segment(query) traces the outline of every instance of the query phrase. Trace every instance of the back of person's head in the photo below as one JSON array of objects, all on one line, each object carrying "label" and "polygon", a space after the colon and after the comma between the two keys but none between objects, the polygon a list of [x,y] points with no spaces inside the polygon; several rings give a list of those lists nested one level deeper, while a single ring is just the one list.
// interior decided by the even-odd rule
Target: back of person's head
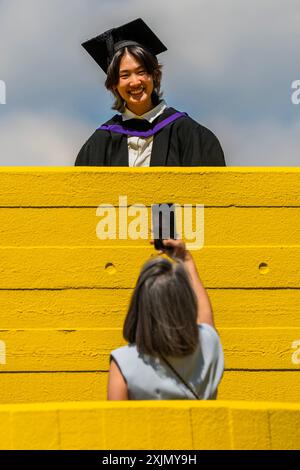
[{"label": "back of person's head", "polygon": [[173,263],[161,256],[147,262],[142,269],[132,296],[123,331],[124,337],[129,343],[135,343],[139,352],[155,356],[167,356],[180,357],[194,353],[199,340],[197,322],[197,300],[188,275],[182,262]]}]

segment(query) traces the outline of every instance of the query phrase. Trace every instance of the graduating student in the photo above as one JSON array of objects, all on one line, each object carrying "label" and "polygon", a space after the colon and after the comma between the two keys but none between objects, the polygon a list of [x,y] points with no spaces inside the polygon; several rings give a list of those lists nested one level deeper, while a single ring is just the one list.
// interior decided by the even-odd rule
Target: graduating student
[{"label": "graduating student", "polygon": [[113,93],[115,100],[113,108],[120,112],[98,128],[82,147],[74,165],[90,166],[225,166],[224,154],[217,138],[212,132],[192,119],[186,114],[168,106],[162,98],[160,90],[162,72],[156,56],[167,49],[144,22],[140,18],[118,28],[112,29],[82,44],[87,51],[107,75],[105,87]]}]

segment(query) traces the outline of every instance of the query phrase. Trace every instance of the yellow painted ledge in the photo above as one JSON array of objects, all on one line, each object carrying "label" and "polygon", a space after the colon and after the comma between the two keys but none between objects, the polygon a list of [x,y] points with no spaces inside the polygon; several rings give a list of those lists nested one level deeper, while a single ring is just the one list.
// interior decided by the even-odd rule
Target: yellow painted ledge
[{"label": "yellow painted ledge", "polygon": [[20,405],[0,405],[0,449],[129,449],[190,449],[300,449],[300,404],[289,404],[266,402],[254,402],[206,401],[201,402],[187,401],[160,401],[104,402],[59,403]]},{"label": "yellow painted ledge", "polygon": [[0,171],[0,207],[96,207],[101,203],[118,205],[120,195],[128,196],[128,204],[144,203],[147,207],[153,203],[153,195],[157,195],[157,201],[170,201],[170,196],[176,197],[171,201],[180,204],[205,204],[205,206],[223,207],[238,206],[249,207],[254,206],[299,207],[300,197],[300,169],[287,167],[272,168],[268,167],[193,167],[146,167],[142,168],[100,167],[3,167]]}]

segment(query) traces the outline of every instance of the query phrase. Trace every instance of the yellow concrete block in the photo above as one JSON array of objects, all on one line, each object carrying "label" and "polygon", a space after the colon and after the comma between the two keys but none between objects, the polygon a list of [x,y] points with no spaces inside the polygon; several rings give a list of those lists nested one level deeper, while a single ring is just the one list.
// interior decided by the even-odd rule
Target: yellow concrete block
[{"label": "yellow concrete block", "polygon": [[65,289],[61,290],[0,290],[0,321],[1,329],[56,328],[76,329],[79,328],[122,328],[131,293],[130,289],[119,289],[116,296],[116,291],[111,289]]},{"label": "yellow concrete block", "polygon": [[72,372],[36,373],[32,372],[22,373],[1,373],[0,379],[1,387],[0,403],[28,403],[51,402],[80,401],[93,401],[105,400],[107,395],[107,372],[95,371],[97,372]]},{"label": "yellow concrete block", "polygon": [[158,448],[163,449],[193,449],[193,442],[192,427],[190,411],[186,403],[182,405],[182,402],[169,402],[162,402],[161,407],[153,406],[148,407],[148,419],[150,423],[150,448],[154,449]]},{"label": "yellow concrete block", "polygon": [[44,329],[33,329],[31,330],[20,330],[0,331],[0,337],[6,344],[6,364],[1,366],[1,371],[71,371],[91,371],[108,370],[110,350],[126,344],[119,329],[83,329],[79,330],[73,329],[60,330]]},{"label": "yellow concrete block", "polygon": [[[107,328],[82,328],[72,329],[33,329],[0,331],[0,339],[6,343],[6,364],[1,365],[1,371],[87,371],[108,370],[110,352],[114,349],[127,344],[123,338],[121,329]],[[300,337],[300,328],[278,328],[218,328],[225,354],[226,369],[260,370],[265,369],[298,370],[300,365],[292,361],[296,350],[292,348],[292,343]]]},{"label": "yellow concrete block", "polygon": [[141,404],[140,408],[126,406],[126,403],[120,403],[120,406],[116,407],[106,407],[104,415],[104,433],[105,449],[115,450],[118,449],[151,449],[150,432],[150,426],[147,409]]},{"label": "yellow concrete block", "polygon": [[28,408],[25,407],[15,408],[12,417],[12,433],[13,449],[18,450],[52,450],[60,448],[60,444],[58,418],[58,414],[56,410],[52,411],[48,411],[46,407],[43,412],[43,405],[36,409],[32,405],[28,405]]},{"label": "yellow concrete block", "polygon": [[193,406],[191,409],[192,431],[193,435],[193,448],[200,450],[215,450],[230,449],[232,448],[230,427],[228,413],[228,409],[220,406],[216,407],[214,402],[207,402],[203,405],[202,401],[200,406]]},{"label": "yellow concrete block", "polygon": [[271,449],[271,441],[268,411],[265,409],[255,409],[255,403],[253,405],[253,409],[246,409],[242,408],[240,409],[232,407],[229,412],[230,413],[231,429],[233,444],[233,448],[237,450],[258,450],[265,449],[263,450]]},{"label": "yellow concrete block", "polygon": [[0,450],[11,450],[12,448],[12,436],[11,417],[10,413],[7,409],[7,411],[0,411]]},{"label": "yellow concrete block", "polygon": [[290,407],[291,409],[284,410],[276,409],[270,411],[270,430],[272,441],[272,449],[275,450],[279,449],[282,450],[300,450],[300,410],[298,405],[296,410],[296,406]]},{"label": "yellow concrete block", "polygon": [[[112,289],[95,289],[34,290],[0,290],[0,319],[1,329],[56,328],[122,328],[132,291],[131,289],[118,289],[117,293]],[[207,289],[213,306],[216,322],[218,328],[241,327],[245,328],[262,327],[284,327],[289,326],[300,327],[300,289],[254,290],[222,289]]]},{"label": "yellow concrete block", "polygon": [[[1,289],[18,289],[35,288],[44,289],[81,288],[85,287],[94,288],[133,288],[135,284],[142,265],[152,256],[156,255],[155,250],[149,247],[141,248],[102,247],[52,247],[20,248],[0,247],[2,268],[0,282]],[[194,252],[195,263],[200,266],[203,283],[208,288],[300,288],[300,280],[298,275],[300,262],[300,246],[272,247],[207,247]]]},{"label": "yellow concrete block", "polygon": [[[88,448],[121,449],[127,450],[136,449],[265,449],[297,449],[299,445],[299,431],[300,405],[266,402],[242,402],[184,401],[145,402],[141,401],[113,402],[56,403],[29,405],[0,405],[0,414],[11,413],[11,423],[13,428],[11,448],[16,449],[33,449]],[[0,427],[0,441],[7,433],[7,428]]]},{"label": "yellow concrete block", "polygon": [[[118,204],[119,195],[127,195],[129,204],[142,203],[146,205],[153,203],[153,194],[157,194],[162,201],[170,201],[170,196],[175,196],[179,204],[196,203],[215,206],[228,206],[232,205],[243,206],[292,206],[296,207],[300,205],[299,174],[299,168],[257,168],[253,167],[209,168],[202,167],[192,168],[125,168],[110,168],[92,167],[88,168],[22,167],[6,167],[1,169],[0,178],[0,186],[2,190],[0,196],[0,205],[12,207],[27,206],[32,207],[65,206],[80,207],[84,206],[95,207],[102,203]],[[110,195],[109,201],[106,195]]]},{"label": "yellow concrete block", "polygon": [[284,327],[300,327],[300,293],[299,289],[282,289],[271,290],[247,289],[243,290],[235,289],[207,289],[213,306],[216,324],[220,328],[238,327],[247,328]]},{"label": "yellow concrete block", "polygon": [[[96,227],[100,220],[95,207],[77,207],[21,208],[1,208],[0,215],[0,225],[2,229],[0,233],[0,246],[103,246],[119,246],[128,247],[147,246],[147,241],[142,239],[132,240],[114,239],[100,240],[96,234]],[[266,246],[279,245],[297,245],[299,241],[300,221],[300,210],[295,207],[224,207],[220,208],[205,206],[205,224],[204,228],[205,240],[205,246],[215,245],[222,246],[257,246],[262,245]],[[148,234],[150,239],[150,223],[151,219],[150,210],[148,206]],[[116,208],[116,222],[119,223],[119,210]],[[192,212],[192,220],[196,221],[195,214],[195,208]],[[135,218],[131,216],[127,219],[129,224]]]},{"label": "yellow concrete block", "polygon": [[265,328],[220,328],[219,331],[224,349],[226,369],[258,369],[280,369],[284,370],[299,369],[299,365],[294,363],[293,358],[294,349],[292,348],[292,344],[295,339],[300,338],[300,328],[294,328],[284,327],[274,328],[269,327]]},{"label": "yellow concrete block", "polygon": [[92,450],[105,449],[105,440],[103,418],[103,411],[100,409],[89,407],[92,409],[66,410],[63,409],[58,411],[59,415],[60,441],[60,449],[69,450],[75,449],[80,450],[88,449]]},{"label": "yellow concrete block", "polygon": [[[32,372],[22,373],[1,373],[1,392],[0,403],[20,403],[82,401],[93,401],[106,400],[107,392],[107,371],[98,371],[94,372],[76,372],[36,373]],[[299,371],[225,371],[219,387],[218,400],[268,401],[285,402],[299,402],[300,390]]]},{"label": "yellow concrete block", "polygon": [[219,387],[218,398],[220,400],[270,401],[287,402],[299,402],[300,392],[299,370],[289,371],[270,371],[226,370],[224,374]]}]

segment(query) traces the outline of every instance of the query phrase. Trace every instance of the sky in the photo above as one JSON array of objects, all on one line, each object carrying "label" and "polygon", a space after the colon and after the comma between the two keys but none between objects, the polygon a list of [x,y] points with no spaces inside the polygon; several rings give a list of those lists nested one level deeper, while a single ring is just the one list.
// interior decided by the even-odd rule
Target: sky
[{"label": "sky", "polygon": [[[185,112],[215,133],[221,142],[228,166],[299,166],[300,104],[300,2],[296,0],[188,0],[181,2],[152,0],[148,2],[133,0],[0,0],[0,166],[72,166],[79,150],[96,128],[116,113],[111,108],[113,99],[104,86],[105,75],[82,47],[81,43],[113,27],[117,27],[139,17],[143,19],[169,49],[157,57],[163,65],[162,89],[168,105]],[[291,85],[298,80],[298,84],[294,90]]]}]

